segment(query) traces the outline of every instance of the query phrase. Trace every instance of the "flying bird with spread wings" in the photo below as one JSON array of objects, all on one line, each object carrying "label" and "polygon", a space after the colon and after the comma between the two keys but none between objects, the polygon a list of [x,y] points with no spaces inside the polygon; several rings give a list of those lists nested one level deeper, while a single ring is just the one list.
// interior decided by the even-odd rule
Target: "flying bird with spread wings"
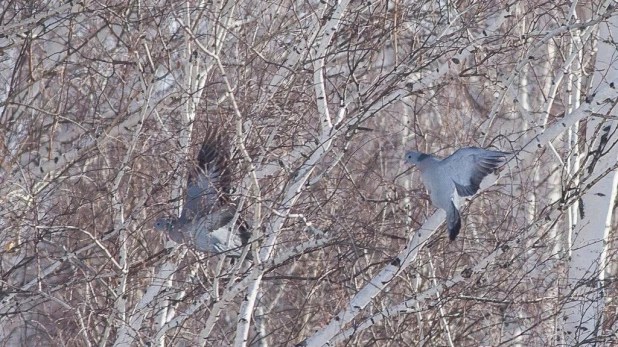
[{"label": "flying bird with spread wings", "polygon": [[189,170],[189,177],[187,185],[185,203],[179,218],[158,218],[153,226],[154,230],[167,233],[170,239],[178,243],[183,243],[195,250],[210,253],[223,253],[227,256],[237,258],[241,256],[243,246],[247,244],[250,237],[247,224],[238,218],[234,224],[236,208],[229,200],[230,170],[226,167],[227,159],[221,150],[221,144],[213,132],[204,141],[198,156],[197,165]]},{"label": "flying bird with spread wings", "polygon": [[458,209],[460,197],[472,196],[478,191],[482,180],[505,163],[507,152],[496,151],[475,147],[465,147],[457,150],[449,157],[442,159],[432,155],[414,151],[407,152],[405,159],[407,163],[417,166],[421,174],[422,181],[429,192],[430,198],[433,205],[446,211],[446,220],[450,240],[454,240],[459,233],[461,226],[460,213]]}]

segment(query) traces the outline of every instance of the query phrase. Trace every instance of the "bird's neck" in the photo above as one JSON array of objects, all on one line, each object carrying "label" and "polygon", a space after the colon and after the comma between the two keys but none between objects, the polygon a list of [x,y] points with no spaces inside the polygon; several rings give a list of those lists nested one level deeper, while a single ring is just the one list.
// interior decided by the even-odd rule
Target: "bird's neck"
[{"label": "bird's neck", "polygon": [[181,231],[180,230],[181,224],[182,226],[182,221],[178,219],[173,219],[168,222],[167,229],[169,237],[175,242],[178,243],[184,243],[184,237]]},{"label": "bird's neck", "polygon": [[441,161],[442,160],[438,158],[431,155],[427,155],[429,156],[425,158],[420,162],[417,165],[420,170],[423,170]]}]

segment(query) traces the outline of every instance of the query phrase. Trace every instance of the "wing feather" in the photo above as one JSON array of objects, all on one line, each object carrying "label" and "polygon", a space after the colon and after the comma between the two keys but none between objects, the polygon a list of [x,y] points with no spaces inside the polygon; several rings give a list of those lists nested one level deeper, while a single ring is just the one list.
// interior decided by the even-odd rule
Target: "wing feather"
[{"label": "wing feather", "polygon": [[505,161],[506,152],[488,150],[475,147],[466,147],[458,150],[442,162],[454,183],[458,194],[461,196],[469,196],[473,195],[479,190],[480,184],[484,178],[502,165]]},{"label": "wing feather", "polygon": [[229,170],[226,170],[225,165],[226,161],[224,156],[217,149],[220,147],[217,142],[217,137],[212,134],[207,136],[199,152],[196,165],[190,170],[187,185],[187,189],[185,202],[181,216],[186,220],[190,220],[196,217],[210,212],[218,206],[224,193],[228,191],[229,183]]}]

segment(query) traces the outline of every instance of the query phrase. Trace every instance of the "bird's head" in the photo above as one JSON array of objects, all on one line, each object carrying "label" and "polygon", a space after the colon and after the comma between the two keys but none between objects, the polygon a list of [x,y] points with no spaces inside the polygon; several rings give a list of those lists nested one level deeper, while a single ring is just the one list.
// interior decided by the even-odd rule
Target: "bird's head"
[{"label": "bird's head", "polygon": [[418,165],[427,159],[430,158],[430,155],[423,153],[415,151],[408,151],[406,154],[405,159],[406,163],[414,165]]},{"label": "bird's head", "polygon": [[172,228],[172,220],[164,218],[160,218],[155,221],[153,228],[154,230],[160,232],[167,232],[171,230]]}]

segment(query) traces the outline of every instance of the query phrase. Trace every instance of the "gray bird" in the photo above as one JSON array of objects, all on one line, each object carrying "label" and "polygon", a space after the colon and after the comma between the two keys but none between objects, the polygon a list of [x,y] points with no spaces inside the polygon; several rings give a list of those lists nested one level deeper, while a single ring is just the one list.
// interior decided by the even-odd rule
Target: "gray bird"
[{"label": "gray bird", "polygon": [[431,155],[414,151],[406,152],[406,162],[417,166],[421,174],[422,180],[429,193],[431,201],[433,205],[446,211],[446,219],[450,240],[455,240],[461,228],[460,214],[458,209],[459,197],[472,196],[479,190],[480,183],[484,178],[502,165],[506,159],[507,152],[495,151],[474,147],[467,147],[459,149],[450,156],[444,159]]},{"label": "gray bird", "polygon": [[[171,240],[178,243],[184,243],[189,247],[198,251],[210,253],[224,253],[228,256],[237,258],[241,256],[243,246],[247,244],[250,237],[247,224],[241,220],[236,223],[232,223],[236,210],[227,198],[230,180],[230,172],[225,167],[227,159],[218,149],[218,142],[216,136],[210,135],[205,140],[199,153],[197,166],[190,170],[185,203],[180,218],[158,218],[154,225],[154,230],[167,233]],[[231,234],[231,239],[228,243]]]}]

